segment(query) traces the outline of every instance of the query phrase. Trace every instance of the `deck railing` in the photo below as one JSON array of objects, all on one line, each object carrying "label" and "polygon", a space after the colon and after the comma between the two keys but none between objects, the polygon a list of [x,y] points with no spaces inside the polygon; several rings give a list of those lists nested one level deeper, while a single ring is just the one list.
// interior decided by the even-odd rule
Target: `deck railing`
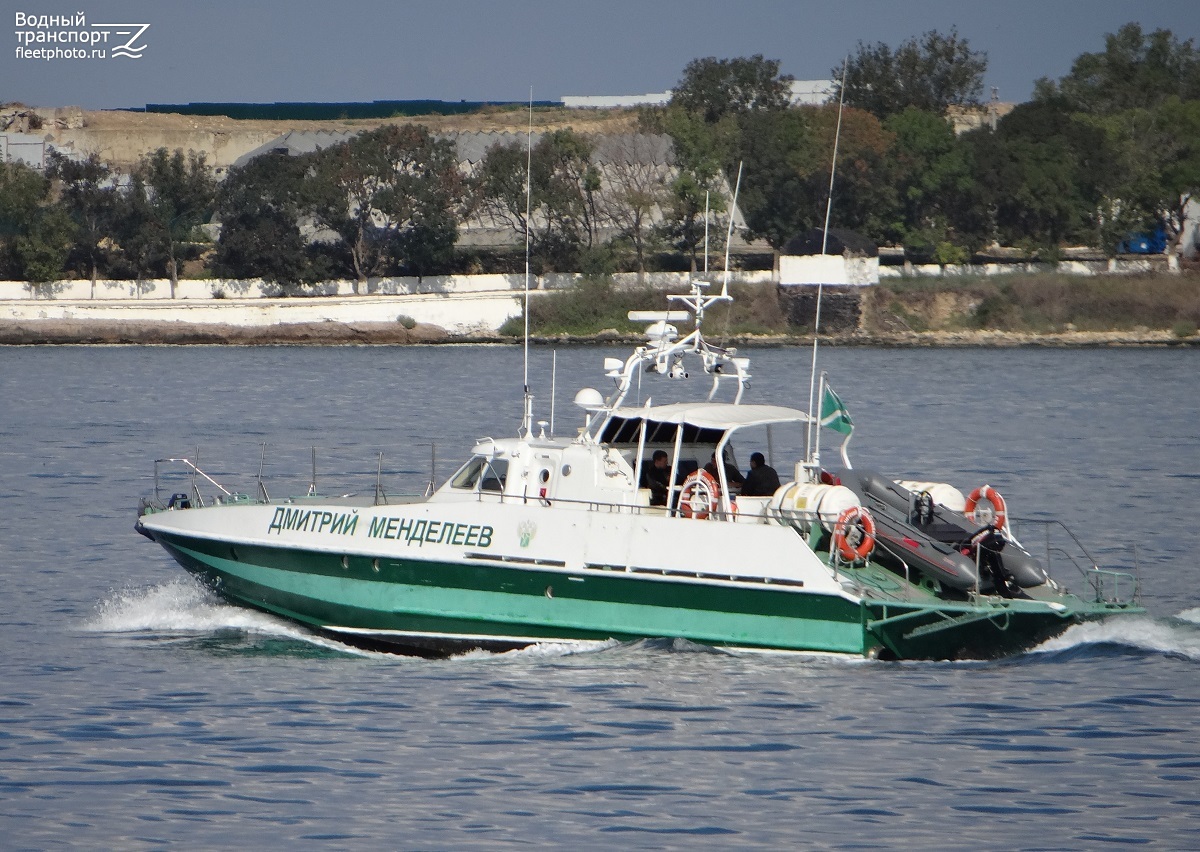
[{"label": "deck railing", "polygon": [[[1009,518],[1013,525],[1040,527],[1039,542],[1046,566],[1056,566],[1063,563],[1071,564],[1092,590],[1096,601],[1114,603],[1137,602],[1140,598],[1140,575],[1135,548],[1133,552],[1134,563],[1132,572],[1102,568],[1078,536],[1060,519]],[[1026,547],[1032,546],[1032,541],[1022,541]]]}]

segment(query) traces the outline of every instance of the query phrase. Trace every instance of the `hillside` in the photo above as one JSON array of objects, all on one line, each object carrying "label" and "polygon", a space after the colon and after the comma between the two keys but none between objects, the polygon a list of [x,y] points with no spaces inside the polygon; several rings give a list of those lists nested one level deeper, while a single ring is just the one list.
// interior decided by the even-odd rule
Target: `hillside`
[{"label": "hillside", "polygon": [[[23,110],[9,106],[2,111],[12,117],[10,130],[41,133],[57,147],[72,148],[84,156],[94,153],[113,165],[128,166],[147,153],[161,147],[203,152],[211,166],[227,169],[238,157],[290,130],[365,130],[389,124],[423,124],[436,132],[489,131],[525,132],[529,125],[529,112],[509,107],[486,108],[470,114],[331,121],[239,120],[221,116],[202,116],[126,111],[89,111],[72,108]],[[583,133],[617,133],[633,131],[637,122],[635,109],[593,110],[535,107],[531,118],[535,132],[570,128]],[[36,129],[30,125],[28,115],[36,115],[42,126]]]}]

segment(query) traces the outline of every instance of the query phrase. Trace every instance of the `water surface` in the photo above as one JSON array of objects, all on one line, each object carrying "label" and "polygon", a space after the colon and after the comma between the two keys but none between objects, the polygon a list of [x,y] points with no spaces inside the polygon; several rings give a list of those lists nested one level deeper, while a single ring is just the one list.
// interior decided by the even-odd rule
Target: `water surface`
[{"label": "water surface", "polygon": [[[0,544],[5,582],[0,606],[0,824],[7,848],[286,847],[493,849],[538,844],[587,848],[876,847],[1083,849],[1132,844],[1164,848],[1200,848],[1200,571],[1197,566],[1200,459],[1196,377],[1200,353],[1169,350],[826,350],[822,362],[859,425],[850,449],[855,462],[906,477],[934,474],[967,490],[986,481],[1002,490],[1017,516],[1059,515],[1108,563],[1141,570],[1147,616],[1077,627],[1031,653],[997,662],[892,664],[798,656],[735,656],[679,642],[600,643],[580,654],[551,645],[513,653],[429,661],[355,652],[267,616],[227,606],[197,586],[159,548],[132,532],[137,499],[152,488],[152,458],[199,453],[202,468],[250,492],[265,440],[267,484],[275,496],[307,490],[314,444],[322,492],[373,491],[380,451],[387,493],[418,492],[430,476],[446,477],[479,436],[512,434],[520,415],[521,352],[511,348],[0,348]],[[751,351],[754,384],[746,399],[806,407],[809,371],[805,349]],[[594,347],[558,351],[555,428],[565,434],[582,422],[569,400],[583,383],[605,390],[601,359],[626,353]],[[532,378],[540,419],[550,420],[550,350],[534,349]],[[666,402],[679,387],[644,385],[641,393]]]}]

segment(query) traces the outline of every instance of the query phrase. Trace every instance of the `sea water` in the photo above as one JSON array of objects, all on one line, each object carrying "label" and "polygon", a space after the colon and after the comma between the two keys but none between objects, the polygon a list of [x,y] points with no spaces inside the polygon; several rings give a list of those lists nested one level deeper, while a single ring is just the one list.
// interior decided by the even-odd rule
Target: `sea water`
[{"label": "sea water", "polygon": [[[187,455],[218,480],[252,492],[260,461],[272,496],[305,493],[314,475],[320,493],[374,492],[412,493],[450,474],[478,437],[512,435],[519,421],[522,366],[519,348],[37,348],[0,348],[0,577],[0,829],[5,849],[297,847],[376,849],[851,847],[1089,849],[1129,845],[1200,849],[1200,431],[1196,350],[824,349],[821,363],[856,421],[851,461],[897,476],[999,487],[1017,517],[1059,516],[1105,564],[1140,572],[1147,615],[1080,626],[1026,654],[992,662],[888,663],[822,657],[730,654],[671,639],[532,649],[431,661],[355,651],[271,616],[227,605],[196,584],[160,549],[132,531],[138,498],[153,491],[153,459]],[[583,422],[570,400],[584,383],[607,392],[601,361],[624,351],[593,347],[531,353],[535,416],[569,435]],[[753,379],[745,400],[808,407],[808,350],[750,350]],[[634,396],[667,402],[685,386],[645,383]],[[835,458],[838,435],[826,432],[824,455]]]}]

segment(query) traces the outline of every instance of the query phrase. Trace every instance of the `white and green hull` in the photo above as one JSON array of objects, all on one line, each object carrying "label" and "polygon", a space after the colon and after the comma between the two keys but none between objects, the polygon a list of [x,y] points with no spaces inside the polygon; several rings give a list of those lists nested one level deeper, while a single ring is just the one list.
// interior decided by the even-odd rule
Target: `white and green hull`
[{"label": "white and green hull", "polygon": [[982,598],[962,603],[939,600],[930,590],[870,565],[838,574],[789,527],[682,520],[648,514],[545,506],[539,502],[470,502],[355,507],[312,503],[232,505],[143,515],[139,527],[228,600],[284,616],[354,643],[419,653],[448,653],[473,648],[506,649],[540,642],[675,637],[722,647],[916,658],[994,656],[1029,647],[1078,621],[1126,610],[1060,594],[1053,601]]}]

